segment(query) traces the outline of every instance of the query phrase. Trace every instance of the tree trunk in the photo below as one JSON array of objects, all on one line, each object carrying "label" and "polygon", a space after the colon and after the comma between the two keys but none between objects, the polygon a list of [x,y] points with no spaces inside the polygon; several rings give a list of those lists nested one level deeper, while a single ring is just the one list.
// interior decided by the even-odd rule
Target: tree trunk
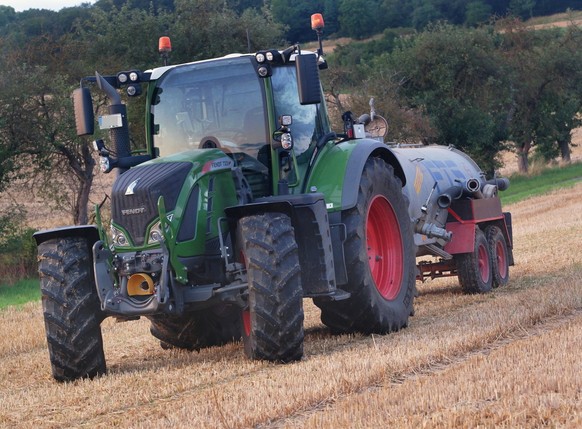
[{"label": "tree trunk", "polygon": [[528,154],[531,147],[531,141],[519,144],[517,155],[518,154],[517,162],[518,166],[518,172],[525,174],[528,172],[529,166]]},{"label": "tree trunk", "polygon": [[89,199],[93,181],[94,175],[93,171],[96,163],[89,149],[88,145],[84,145],[81,150],[82,157],[83,159],[81,171],[77,171],[79,179],[79,187],[77,197],[75,200],[74,215],[74,223],[77,225],[83,225],[87,224],[89,219],[88,210]]},{"label": "tree trunk", "polygon": [[570,164],[571,160],[570,139],[561,139],[557,141],[559,146],[562,162]]}]

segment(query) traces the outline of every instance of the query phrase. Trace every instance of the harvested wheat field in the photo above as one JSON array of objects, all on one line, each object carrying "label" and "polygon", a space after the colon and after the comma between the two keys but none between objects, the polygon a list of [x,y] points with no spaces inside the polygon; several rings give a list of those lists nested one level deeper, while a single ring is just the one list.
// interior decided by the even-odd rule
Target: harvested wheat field
[{"label": "harvested wheat field", "polygon": [[164,351],[150,334],[147,321],[116,323],[109,318],[102,324],[109,375],[62,385],[52,380],[39,303],[0,313],[0,427],[60,428],[65,427],[148,427],[266,428],[485,427],[582,427],[582,261],[579,241],[582,234],[582,184],[506,207],[513,212],[516,266],[512,268],[510,284],[487,295],[464,295],[453,278],[421,284],[415,313],[408,328],[387,336],[332,336],[320,323],[317,308],[305,301],[307,329],[304,360],[285,366],[243,359],[241,343],[197,352]]}]

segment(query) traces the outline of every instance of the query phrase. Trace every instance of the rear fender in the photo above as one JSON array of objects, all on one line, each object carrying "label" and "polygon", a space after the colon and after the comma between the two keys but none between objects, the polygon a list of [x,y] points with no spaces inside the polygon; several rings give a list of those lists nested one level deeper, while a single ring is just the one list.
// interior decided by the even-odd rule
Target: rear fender
[{"label": "rear fender", "polygon": [[371,157],[378,157],[383,159],[394,168],[394,172],[404,186],[406,182],[404,172],[396,157],[386,145],[375,140],[367,139],[360,139],[342,142],[338,144],[328,146],[324,152],[318,157],[307,183],[307,189],[314,189],[324,194],[328,211],[332,212],[344,210],[354,207],[357,201],[360,179],[367,159]]}]

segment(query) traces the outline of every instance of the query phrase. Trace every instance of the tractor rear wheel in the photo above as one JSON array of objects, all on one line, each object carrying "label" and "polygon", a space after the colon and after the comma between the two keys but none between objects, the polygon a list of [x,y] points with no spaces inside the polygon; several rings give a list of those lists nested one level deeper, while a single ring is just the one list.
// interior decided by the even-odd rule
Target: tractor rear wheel
[{"label": "tractor rear wheel", "polygon": [[489,250],[491,257],[493,281],[492,287],[494,288],[507,285],[509,281],[509,254],[506,240],[500,228],[496,226],[488,226],[485,231],[486,238],[489,246]]},{"label": "tractor rear wheel", "polygon": [[237,235],[237,246],[240,258],[246,267],[248,287],[248,308],[242,310],[243,329],[242,333],[245,353],[250,358],[281,362],[285,363],[302,359],[304,334],[303,323],[304,318],[298,250],[290,217],[279,213],[265,213],[267,214],[249,216],[239,220]]},{"label": "tractor rear wheel", "polygon": [[40,282],[46,334],[53,376],[57,381],[72,381],[76,379],[97,376],[106,373],[106,365],[100,324],[106,316],[101,310],[94,279],[90,246],[84,238],[67,237],[47,240],[38,246]]},{"label": "tractor rear wheel", "polygon": [[151,324],[150,331],[153,336],[160,340],[161,346],[166,349],[175,348],[190,350],[198,350],[209,347],[223,345],[240,339],[241,327],[239,312],[238,308],[230,305],[223,305],[180,316],[158,315],[149,316]]},{"label": "tractor rear wheel", "polygon": [[351,294],[350,298],[338,302],[318,300],[314,301],[322,310],[321,318],[323,323],[338,333],[358,331],[366,334],[375,333],[383,334],[405,327],[413,310],[413,299],[415,292],[415,251],[412,227],[408,211],[408,202],[402,191],[401,181],[395,176],[392,166],[378,158],[370,158],[365,164],[359,186],[357,206],[342,212],[342,220],[346,227],[347,237],[344,244],[344,250],[349,284],[340,287]]},{"label": "tractor rear wheel", "polygon": [[463,290],[467,293],[484,293],[488,292],[492,289],[493,281],[492,264],[489,244],[483,231],[476,225],[474,251],[469,253],[458,254],[454,256],[457,268],[459,282]]}]

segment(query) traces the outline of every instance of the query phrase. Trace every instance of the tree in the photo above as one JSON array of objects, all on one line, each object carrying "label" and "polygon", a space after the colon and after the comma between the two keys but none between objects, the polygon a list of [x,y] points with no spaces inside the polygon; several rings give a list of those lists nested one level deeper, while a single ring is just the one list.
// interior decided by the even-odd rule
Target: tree
[{"label": "tree", "polygon": [[98,70],[103,73],[115,73],[121,70],[133,68],[144,70],[156,64],[161,64],[157,50],[159,37],[167,34],[171,24],[171,16],[163,11],[156,14],[153,10],[133,9],[125,5],[119,9],[113,7],[109,12],[99,8],[92,8],[89,17],[85,20],[79,21],[75,29],[75,34],[65,37],[65,44],[72,46],[76,45],[82,50],[81,59],[86,70]]},{"label": "tree", "polygon": [[440,12],[430,0],[422,0],[422,3],[414,9],[412,16],[412,24],[415,28],[420,30],[426,28],[430,23],[434,23],[444,18]]},{"label": "tree", "polygon": [[383,25],[389,28],[406,27],[411,25],[412,0],[383,0],[382,5],[381,3],[380,19]]},{"label": "tree", "polygon": [[0,5],[0,31],[4,32],[3,31],[4,27],[5,27],[9,24],[15,21],[16,17],[16,14],[15,9],[9,6]]},{"label": "tree", "polygon": [[71,87],[66,81],[65,76],[47,74],[45,68],[39,66],[15,65],[2,69],[3,78],[0,87],[0,151],[6,155],[2,163],[2,168],[8,171],[10,180],[18,177],[31,179],[36,177],[35,185],[30,187],[49,201],[53,202],[58,210],[68,213],[75,224],[83,224],[88,222],[87,206],[94,175],[93,171],[95,164],[88,143],[77,138],[72,114],[73,110],[70,97]]},{"label": "tree", "polygon": [[482,1],[478,0],[469,2],[466,7],[465,24],[469,26],[476,26],[485,23],[490,18],[492,11],[491,6],[490,6]]},{"label": "tree", "polygon": [[324,11],[323,2],[310,0],[297,0],[293,2],[286,0],[271,0],[271,10],[275,20],[287,27],[286,34],[287,39],[292,43],[303,42],[312,40],[312,35],[310,31],[310,18],[311,14]]},{"label": "tree", "polygon": [[339,23],[339,5],[337,0],[323,0],[323,13],[325,20],[325,32],[328,34],[334,34],[338,32],[340,28]]},{"label": "tree", "polygon": [[533,9],[536,4],[536,0],[510,0],[508,10],[512,15],[525,19],[533,17]]},{"label": "tree", "polygon": [[582,39],[582,33],[576,28],[571,28],[564,32],[560,30],[531,31],[526,28],[518,21],[505,21],[502,34],[505,40],[503,54],[510,70],[512,94],[511,110],[509,128],[511,140],[514,144],[518,159],[518,170],[524,173],[528,171],[530,150],[538,144],[543,158],[549,159],[557,153],[555,148],[559,147],[565,161],[569,158],[570,131],[580,123],[576,114],[582,105],[581,100],[582,57],[578,48]]},{"label": "tree", "polygon": [[409,109],[414,109],[427,115],[435,131],[434,143],[456,146],[468,152],[485,171],[492,173],[499,163],[497,157],[507,136],[507,114],[509,107],[509,85],[505,68],[497,51],[499,36],[487,29],[466,29],[443,24],[430,27],[427,31],[403,40],[390,56],[385,56],[373,65],[376,72],[392,76],[400,94],[407,103]]},{"label": "tree", "polygon": [[223,0],[176,0],[176,13],[171,28],[175,48],[172,57],[176,62],[184,62],[210,58],[236,52],[254,51],[271,48],[280,45],[283,34],[283,29],[281,25],[274,23],[267,11],[259,11],[251,8],[246,10],[240,15],[225,6]]},{"label": "tree", "polygon": [[342,34],[358,39],[370,36],[376,33],[380,30],[378,23],[377,12],[379,8],[378,2],[371,0],[342,0],[339,5],[339,21]]}]

